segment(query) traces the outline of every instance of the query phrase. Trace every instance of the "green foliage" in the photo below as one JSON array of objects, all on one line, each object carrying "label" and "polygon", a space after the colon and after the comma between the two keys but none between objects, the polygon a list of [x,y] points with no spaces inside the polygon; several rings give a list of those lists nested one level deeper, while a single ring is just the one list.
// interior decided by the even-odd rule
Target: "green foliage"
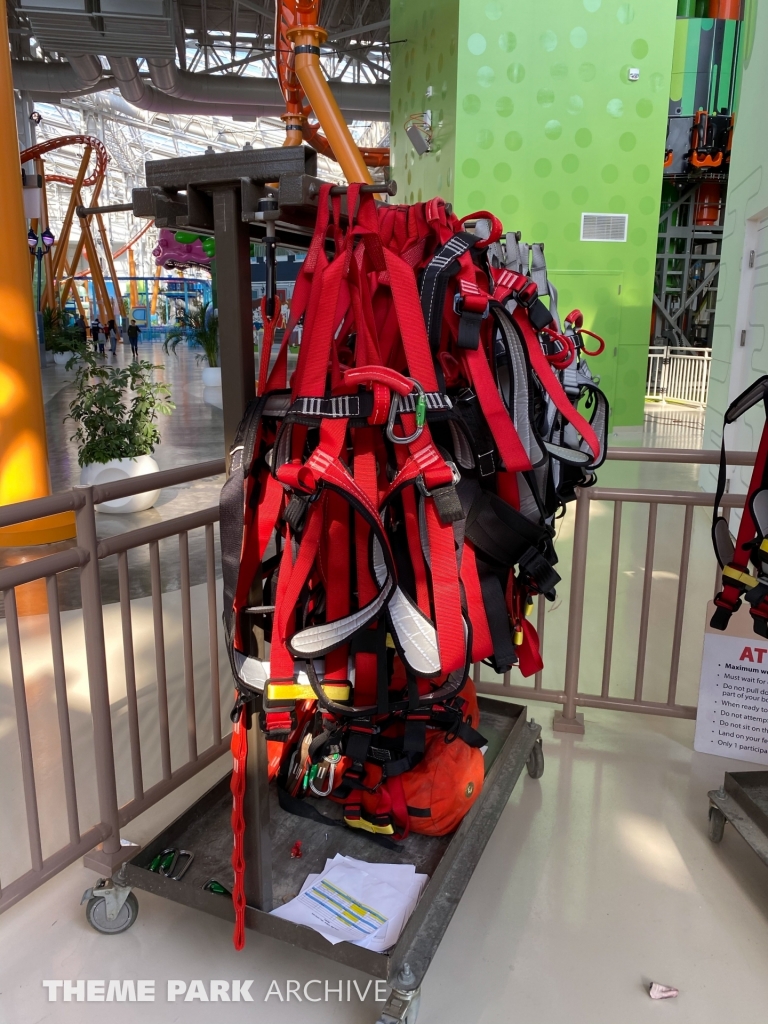
[{"label": "green foliage", "polygon": [[210,367],[217,367],[219,352],[218,325],[218,315],[211,308],[211,303],[207,302],[199,306],[183,310],[176,317],[176,326],[169,332],[163,344],[164,351],[175,353],[179,344],[188,343],[202,351],[197,360],[207,362]]},{"label": "green foliage", "polygon": [[47,307],[43,311],[43,330],[46,350],[56,353],[71,351],[79,351],[81,347],[81,338],[76,328],[69,323],[69,316],[61,310]]},{"label": "green foliage", "polygon": [[156,422],[157,414],[169,415],[176,406],[170,399],[170,389],[165,383],[152,380],[152,370],[163,368],[144,360],[121,367],[106,365],[99,361],[91,350],[86,347],[66,364],[69,370],[80,360],[75,380],[76,395],[69,407],[69,418],[78,425],[71,439],[77,441],[79,466],[124,458],[133,458],[153,452],[161,437]]}]

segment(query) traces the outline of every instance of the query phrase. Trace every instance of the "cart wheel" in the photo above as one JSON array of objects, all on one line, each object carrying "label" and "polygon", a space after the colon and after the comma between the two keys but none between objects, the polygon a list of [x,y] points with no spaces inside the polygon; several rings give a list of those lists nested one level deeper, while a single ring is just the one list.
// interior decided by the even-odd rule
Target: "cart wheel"
[{"label": "cart wheel", "polygon": [[416,1024],[420,1004],[421,992],[420,987],[415,993],[408,1007],[404,1017],[399,1016],[396,1018],[389,1013],[387,1007],[375,1024]]},{"label": "cart wheel", "polygon": [[416,1024],[416,1022],[419,1010],[421,995],[419,990],[414,997],[409,1007],[405,1020],[405,1024]]},{"label": "cart wheel", "polygon": [[710,806],[709,813],[709,825],[708,832],[710,840],[714,843],[718,843],[723,839],[725,826],[727,819],[720,809],[715,806]]},{"label": "cart wheel", "polygon": [[545,767],[542,740],[539,738],[532,749],[527,762],[527,770],[530,777],[534,779],[540,779],[543,775]]},{"label": "cart wheel", "polygon": [[117,934],[125,931],[131,927],[135,921],[139,910],[139,905],[135,895],[131,892],[126,899],[117,916],[114,920],[109,920],[106,913],[106,902],[104,898],[99,896],[91,897],[86,906],[86,917],[90,925],[99,932],[105,934]]}]

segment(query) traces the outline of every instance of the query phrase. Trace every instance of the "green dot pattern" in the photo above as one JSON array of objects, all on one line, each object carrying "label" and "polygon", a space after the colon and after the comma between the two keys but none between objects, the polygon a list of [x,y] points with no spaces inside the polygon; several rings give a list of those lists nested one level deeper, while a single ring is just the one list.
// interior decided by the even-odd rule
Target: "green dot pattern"
[{"label": "green dot pattern", "polygon": [[[540,0],[535,4],[522,4],[517,0],[391,0],[393,175],[406,202],[441,192],[461,217],[483,207],[497,213],[507,230],[520,229],[527,241],[545,241],[549,268],[561,295],[561,313],[579,305],[592,328],[606,336],[608,351],[595,366],[609,397],[615,425],[641,422],[652,290],[676,5],[669,0]],[[628,241],[623,244],[586,243],[580,240],[581,218],[586,211],[628,214]],[[431,109],[434,133],[432,151],[419,158],[401,129],[407,116]],[[640,81],[629,82],[628,68],[640,67]]]}]

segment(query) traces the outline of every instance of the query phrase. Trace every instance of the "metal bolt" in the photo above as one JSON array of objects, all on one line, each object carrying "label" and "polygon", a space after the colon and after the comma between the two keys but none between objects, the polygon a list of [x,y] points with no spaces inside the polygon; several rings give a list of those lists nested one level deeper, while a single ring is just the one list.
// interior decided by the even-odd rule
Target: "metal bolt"
[{"label": "metal bolt", "polygon": [[415,976],[410,968],[410,964],[406,962],[403,965],[398,975],[398,984],[405,986],[413,986],[416,980]]}]

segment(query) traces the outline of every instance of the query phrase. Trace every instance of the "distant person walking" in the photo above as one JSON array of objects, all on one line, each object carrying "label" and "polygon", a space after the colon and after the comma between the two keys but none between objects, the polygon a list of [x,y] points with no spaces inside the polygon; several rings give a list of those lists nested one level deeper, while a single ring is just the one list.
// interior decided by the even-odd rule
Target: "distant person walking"
[{"label": "distant person walking", "polygon": [[117,334],[115,322],[112,318],[108,324],[107,333],[110,343],[111,354],[115,357],[117,349]]},{"label": "distant person walking", "polygon": [[98,331],[98,350],[100,355],[105,355],[105,346],[107,337],[106,332],[105,326],[100,324]]},{"label": "distant person walking", "polygon": [[82,315],[78,315],[75,320],[74,325],[78,333],[79,339],[83,345],[87,342],[87,325]]},{"label": "distant person walking", "polygon": [[132,319],[127,331],[131,347],[131,354],[134,359],[138,360],[138,341],[141,330],[134,319]]},{"label": "distant person walking", "polygon": [[98,343],[100,327],[101,327],[98,317],[97,317],[92,320],[90,329],[92,344],[96,353],[98,350]]}]

